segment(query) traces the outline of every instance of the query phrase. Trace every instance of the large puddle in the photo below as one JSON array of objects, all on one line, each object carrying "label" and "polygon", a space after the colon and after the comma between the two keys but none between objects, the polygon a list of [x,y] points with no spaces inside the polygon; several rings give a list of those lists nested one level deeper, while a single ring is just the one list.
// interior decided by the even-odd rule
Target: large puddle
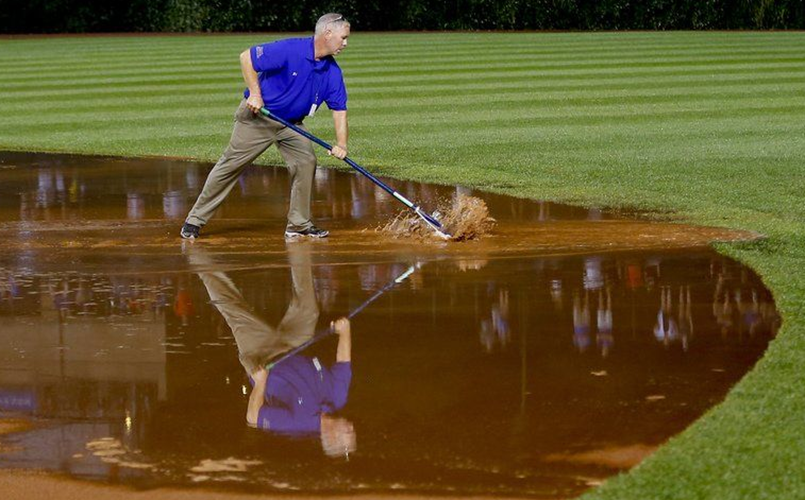
[{"label": "large puddle", "polygon": [[[316,222],[333,233],[327,241],[285,243],[282,233],[287,202],[286,170],[251,166],[197,243],[184,245],[176,233],[211,166],[164,160],[147,161],[4,153],[0,166],[0,433],[0,467],[50,470],[76,477],[146,488],[167,485],[265,492],[349,493],[376,492],[572,496],[633,465],[720,400],[762,354],[781,322],[769,293],[752,271],[706,248],[709,241],[751,237],[715,229],[619,219],[602,212],[482,194],[499,226],[481,241],[462,243],[396,240],[374,230],[399,212],[401,205],[360,176],[320,169],[313,204]],[[276,355],[326,330],[333,319],[353,313],[351,381],[347,389],[343,366],[334,367],[338,337],[328,336],[272,369],[295,383],[268,403],[289,429],[310,429],[293,435],[250,428],[244,420],[251,387],[241,362],[255,350]],[[310,424],[310,397],[327,398],[316,388],[336,378],[346,405],[320,426]],[[401,193],[427,207],[461,190],[390,181]]]}]

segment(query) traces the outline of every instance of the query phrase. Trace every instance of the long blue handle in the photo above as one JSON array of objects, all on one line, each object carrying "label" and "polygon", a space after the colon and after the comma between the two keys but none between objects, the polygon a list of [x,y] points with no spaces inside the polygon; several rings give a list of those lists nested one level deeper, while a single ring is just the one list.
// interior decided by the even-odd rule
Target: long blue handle
[{"label": "long blue handle", "polygon": [[[348,314],[347,319],[351,319],[362,311],[369,305],[389,290],[406,279],[416,270],[416,266],[412,265],[404,272],[392,280]],[[332,326],[316,334],[306,342],[281,355],[281,356],[266,364],[265,368],[269,370],[278,364],[306,349],[313,344],[335,332]]]},{"label": "long blue handle", "polygon": [[[443,230],[442,224],[431,215],[423,210],[399,193],[378,179],[372,174],[348,157],[344,157],[343,161],[369,179],[378,186],[397,199],[411,209],[443,237],[449,238],[451,236]],[[260,113],[267,117],[276,121],[300,134],[329,151],[332,150],[332,146],[323,140],[291,123],[284,119],[271,113],[266,107],[260,108]]]}]

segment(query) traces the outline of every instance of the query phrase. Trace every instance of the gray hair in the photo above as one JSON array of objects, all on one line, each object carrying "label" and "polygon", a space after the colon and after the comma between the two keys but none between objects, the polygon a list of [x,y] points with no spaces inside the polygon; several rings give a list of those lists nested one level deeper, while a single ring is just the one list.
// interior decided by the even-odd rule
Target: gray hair
[{"label": "gray hair", "polygon": [[350,24],[342,14],[336,13],[327,13],[319,18],[315,26],[315,35],[318,36],[323,34],[327,29],[336,28]]}]

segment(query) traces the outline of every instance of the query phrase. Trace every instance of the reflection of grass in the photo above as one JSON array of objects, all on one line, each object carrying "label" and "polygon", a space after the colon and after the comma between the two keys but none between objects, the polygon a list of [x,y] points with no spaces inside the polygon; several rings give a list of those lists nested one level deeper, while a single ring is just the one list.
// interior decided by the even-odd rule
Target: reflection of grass
[{"label": "reflection of grass", "polygon": [[[755,371],[739,384],[722,404],[634,472],[616,480],[589,496],[605,498],[757,498],[805,497],[805,476],[799,461],[805,446],[805,391],[800,386],[799,367],[805,354],[805,81],[805,33],[408,34],[378,35],[355,33],[341,61],[350,91],[353,158],[386,175],[493,187],[506,193],[571,202],[673,212],[688,221],[760,231],[770,237],[762,243],[720,246],[721,250],[754,266],[772,288],[785,320],[783,330]],[[0,41],[0,148],[182,156],[214,160],[224,148],[241,85],[236,55],[246,46],[272,37],[251,35],[218,37],[73,38]],[[331,122],[325,113],[307,123],[313,131],[331,140]],[[263,161],[282,163],[273,151]]]}]

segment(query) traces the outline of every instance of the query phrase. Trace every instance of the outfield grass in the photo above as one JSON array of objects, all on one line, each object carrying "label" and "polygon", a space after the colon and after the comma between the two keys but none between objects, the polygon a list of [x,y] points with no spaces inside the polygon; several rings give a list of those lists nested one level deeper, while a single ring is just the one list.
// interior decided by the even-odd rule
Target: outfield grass
[{"label": "outfield grass", "polygon": [[[637,209],[692,222],[758,231],[769,237],[753,244],[723,245],[718,249],[755,267],[773,291],[785,325],[757,367],[717,407],[635,470],[588,494],[588,498],[805,498],[805,388],[801,387],[805,349],[805,33],[740,33],[400,34],[354,34],[340,60],[350,92],[351,156],[377,173],[403,178],[466,184],[515,195],[590,205]],[[56,38],[0,40],[0,148],[124,155],[169,155],[215,160],[226,144],[242,86],[237,55],[249,45],[276,38],[272,35]],[[331,122],[326,112],[307,122],[313,132],[332,140]],[[281,158],[272,150],[262,161],[281,165]]]}]

